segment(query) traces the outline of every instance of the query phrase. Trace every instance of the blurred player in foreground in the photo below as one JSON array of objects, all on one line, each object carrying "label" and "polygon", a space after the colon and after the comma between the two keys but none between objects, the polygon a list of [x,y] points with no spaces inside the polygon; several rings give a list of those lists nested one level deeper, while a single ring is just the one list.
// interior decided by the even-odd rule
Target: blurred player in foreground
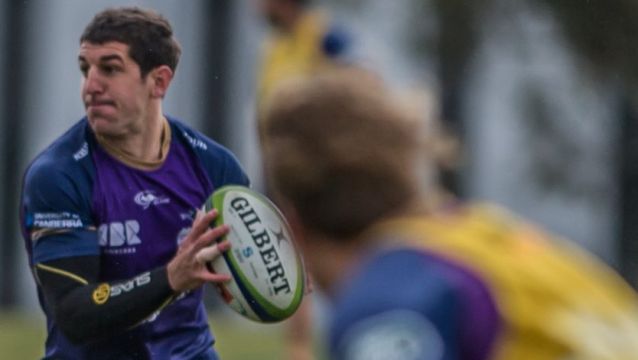
[{"label": "blurred player in foreground", "polygon": [[391,94],[375,79],[360,72],[334,72],[279,88],[264,116],[265,131],[270,144],[265,155],[266,171],[278,202],[290,222],[316,284],[328,294],[335,308],[329,337],[331,359],[501,359],[505,360],[582,359],[636,359],[638,355],[638,305],[635,293],[616,273],[568,242],[559,240],[499,207],[471,204],[440,207],[435,201],[436,184],[432,166],[427,166],[430,142],[409,113],[395,103]]},{"label": "blurred player in foreground", "polygon": [[74,125],[35,159],[25,174],[21,206],[23,232],[42,307],[47,317],[46,359],[217,359],[202,297],[202,283],[227,281],[227,277],[209,272],[203,264],[228,248],[228,243],[214,245],[197,260],[195,255],[228,231],[226,227],[209,228],[216,213],[195,213],[215,188],[228,184],[247,185],[248,181],[234,156],[223,147],[162,112],[162,101],[174,76],[181,51],[167,20],[155,12],[134,8],[114,8],[98,13],[85,29],[80,39],[78,65],[83,77],[81,94],[87,115]]}]

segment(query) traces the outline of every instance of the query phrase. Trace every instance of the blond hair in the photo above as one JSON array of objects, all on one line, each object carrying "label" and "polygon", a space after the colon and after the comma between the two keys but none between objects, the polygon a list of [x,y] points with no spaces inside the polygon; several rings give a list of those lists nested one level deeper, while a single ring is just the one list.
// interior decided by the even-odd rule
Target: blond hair
[{"label": "blond hair", "polygon": [[418,124],[397,104],[378,78],[361,70],[335,70],[285,84],[278,88],[263,115],[265,137],[264,156],[267,177],[274,194],[281,196],[295,208],[303,224],[308,228],[333,237],[353,237],[376,221],[412,201],[419,194],[420,178],[415,175],[415,159],[420,152]]}]

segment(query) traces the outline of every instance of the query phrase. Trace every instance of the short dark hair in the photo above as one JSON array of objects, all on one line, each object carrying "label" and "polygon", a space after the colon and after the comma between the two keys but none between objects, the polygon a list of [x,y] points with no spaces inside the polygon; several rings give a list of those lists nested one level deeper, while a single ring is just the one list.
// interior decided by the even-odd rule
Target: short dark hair
[{"label": "short dark hair", "polygon": [[80,39],[80,43],[86,42],[98,44],[115,41],[129,45],[129,55],[140,67],[142,77],[146,76],[152,69],[162,65],[167,65],[175,73],[181,52],[181,47],[173,35],[173,30],[168,20],[158,13],[153,11],[136,7],[121,7],[117,8],[109,8],[98,13],[86,27]]}]

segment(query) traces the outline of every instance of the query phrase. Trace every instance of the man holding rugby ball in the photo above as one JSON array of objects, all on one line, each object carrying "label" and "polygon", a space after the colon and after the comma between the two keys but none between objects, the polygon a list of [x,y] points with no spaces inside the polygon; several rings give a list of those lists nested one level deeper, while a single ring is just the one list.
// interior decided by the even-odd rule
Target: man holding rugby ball
[{"label": "man holding rugby ball", "polygon": [[85,29],[80,39],[78,66],[83,78],[81,92],[87,114],[37,157],[25,173],[21,205],[22,228],[42,307],[47,319],[46,359],[218,359],[202,298],[202,284],[227,281],[229,276],[209,272],[204,264],[229,247],[227,243],[215,244],[215,240],[228,231],[226,226],[210,227],[216,212],[194,214],[214,190],[228,184],[248,185],[248,180],[236,159],[228,150],[177,120],[162,113],[162,102],[175,72],[181,51],[167,19],[152,11],[131,7],[106,9],[97,14]]}]

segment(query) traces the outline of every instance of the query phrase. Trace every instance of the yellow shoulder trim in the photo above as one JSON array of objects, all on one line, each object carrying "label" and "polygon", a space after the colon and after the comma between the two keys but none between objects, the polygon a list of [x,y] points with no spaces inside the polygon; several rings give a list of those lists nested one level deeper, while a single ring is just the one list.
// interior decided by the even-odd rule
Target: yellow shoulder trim
[{"label": "yellow shoulder trim", "polygon": [[81,277],[70,272],[60,269],[45,265],[41,264],[36,264],[36,267],[39,269],[60,275],[65,276],[78,282],[79,282],[84,285],[88,285],[88,281]]}]

